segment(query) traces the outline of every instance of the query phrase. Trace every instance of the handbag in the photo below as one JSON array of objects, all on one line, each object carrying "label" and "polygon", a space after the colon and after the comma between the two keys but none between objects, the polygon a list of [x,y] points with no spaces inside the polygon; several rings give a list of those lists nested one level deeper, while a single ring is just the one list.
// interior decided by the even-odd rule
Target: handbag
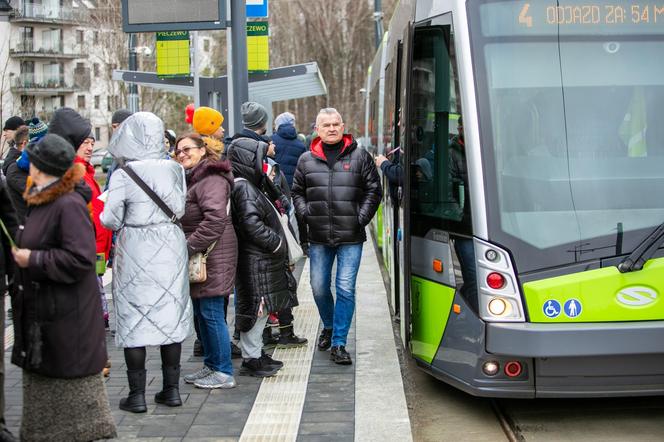
[{"label": "handbag", "polygon": [[208,255],[215,246],[218,241],[214,241],[208,248],[205,252],[198,252],[193,255],[189,258],[188,267],[189,283],[204,283],[207,279],[207,272],[206,263]]},{"label": "handbag", "polygon": [[[304,257],[304,253],[299,243],[295,238],[289,227],[289,220],[287,216],[280,213],[276,208],[272,202],[268,200],[269,205],[270,205],[279,219],[282,230],[286,239],[289,258],[289,265],[295,265],[298,261]],[[235,182],[240,181],[246,181],[246,179],[238,177],[239,178],[235,178]],[[260,191],[258,193],[266,199],[269,199]]]}]

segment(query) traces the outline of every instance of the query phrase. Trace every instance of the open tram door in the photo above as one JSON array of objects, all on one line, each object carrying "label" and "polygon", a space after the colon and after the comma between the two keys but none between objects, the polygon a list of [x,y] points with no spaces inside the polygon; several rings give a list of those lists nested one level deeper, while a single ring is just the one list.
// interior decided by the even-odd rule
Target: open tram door
[{"label": "open tram door", "polygon": [[[430,364],[436,356],[452,310],[457,289],[467,293],[468,303],[460,307],[457,303],[453,309],[476,308],[476,296],[472,295],[475,276],[466,275],[469,268],[464,269],[460,263],[474,261],[467,172],[464,145],[458,70],[454,42],[454,33],[451,12],[412,25],[409,34],[406,85],[407,97],[404,152],[405,189],[403,209],[404,215],[403,255],[399,256],[404,265],[403,282],[404,315],[402,335],[412,354],[420,363]],[[462,287],[461,273],[471,282]]]}]

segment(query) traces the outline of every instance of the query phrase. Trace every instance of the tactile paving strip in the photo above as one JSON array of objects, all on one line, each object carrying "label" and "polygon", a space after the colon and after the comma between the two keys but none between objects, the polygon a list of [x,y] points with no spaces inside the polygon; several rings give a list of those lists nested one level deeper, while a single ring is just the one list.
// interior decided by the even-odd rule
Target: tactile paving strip
[{"label": "tactile paving strip", "polygon": [[308,346],[292,349],[276,349],[273,358],[284,362],[284,366],[275,377],[264,378],[253,406],[239,441],[263,442],[292,441],[296,440],[305,399],[314,350],[316,344],[319,322],[319,315],[313,297],[309,281],[309,264],[307,260],[302,273],[298,290],[299,306],[294,309],[294,327],[297,335],[308,339]]}]

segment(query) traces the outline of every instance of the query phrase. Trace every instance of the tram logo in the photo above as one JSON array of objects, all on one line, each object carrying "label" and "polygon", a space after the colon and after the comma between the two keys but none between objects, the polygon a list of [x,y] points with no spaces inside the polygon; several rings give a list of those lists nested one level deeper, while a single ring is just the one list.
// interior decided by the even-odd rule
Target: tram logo
[{"label": "tram logo", "polygon": [[624,288],[617,293],[616,298],[619,303],[629,306],[645,306],[653,303],[658,299],[658,294],[655,290],[641,286],[634,286],[630,287]]}]

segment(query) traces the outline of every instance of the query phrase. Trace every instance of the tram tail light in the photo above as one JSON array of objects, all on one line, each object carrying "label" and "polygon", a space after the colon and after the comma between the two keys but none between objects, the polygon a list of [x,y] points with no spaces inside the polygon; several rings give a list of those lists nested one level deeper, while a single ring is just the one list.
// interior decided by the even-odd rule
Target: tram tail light
[{"label": "tram tail light", "polygon": [[487,284],[490,288],[495,289],[500,289],[504,287],[506,283],[506,279],[505,278],[501,273],[495,272],[491,272],[487,277]]},{"label": "tram tail light", "polygon": [[505,364],[504,369],[504,373],[509,377],[518,377],[522,372],[523,371],[521,363],[517,361],[510,361]]}]

